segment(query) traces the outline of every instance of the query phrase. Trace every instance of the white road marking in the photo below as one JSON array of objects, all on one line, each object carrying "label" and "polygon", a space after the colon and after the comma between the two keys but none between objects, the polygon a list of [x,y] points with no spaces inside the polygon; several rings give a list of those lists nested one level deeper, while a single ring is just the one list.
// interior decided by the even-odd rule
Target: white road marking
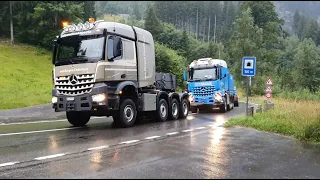
[{"label": "white road marking", "polygon": [[159,138],[161,136],[153,136],[145,138],[146,139],[150,139]]},{"label": "white road marking", "polygon": [[130,140],[132,141],[127,141],[119,143],[120,144],[127,144],[137,142],[141,140]]},{"label": "white road marking", "polygon": [[[0,126],[7,125],[15,125],[30,124],[43,123],[47,123],[60,122],[67,121],[67,119],[61,119],[59,120],[49,120],[39,121],[25,122],[9,123],[0,123]],[[93,117],[90,119],[100,119],[105,118],[107,117]]]},{"label": "white road marking", "polygon": [[188,132],[193,131],[193,129],[190,129],[186,130],[181,131],[183,132]]},{"label": "white road marking", "polygon": [[80,127],[71,127],[73,128],[68,128],[54,129],[46,130],[34,131],[20,132],[16,133],[12,133],[0,134],[0,136],[4,136],[17,135],[26,134],[39,133],[46,132],[59,131],[73,129],[82,128]]},{"label": "white road marking", "polygon": [[7,125],[5,126],[10,125],[16,125],[29,124],[44,123],[59,122],[68,121],[65,119],[61,119],[63,120],[54,120],[50,121],[48,120],[44,121],[40,121],[26,122],[11,123],[4,123],[0,124],[1,125]]},{"label": "white road marking", "polygon": [[204,129],[206,127],[196,127],[198,128],[194,128],[197,129]]},{"label": "white road marking", "polygon": [[110,147],[108,146],[99,146],[97,147],[90,148],[87,150],[98,150]]},{"label": "white road marking", "polygon": [[171,135],[178,134],[178,132],[170,132],[172,133],[167,133],[167,135]]},{"label": "white road marking", "polygon": [[35,158],[35,160],[41,160],[53,158],[60,157],[65,155],[67,154],[62,153],[60,154],[51,155],[47,156],[39,157]]},{"label": "white road marking", "polygon": [[13,165],[18,163],[20,162],[7,162],[9,163],[4,163],[0,164],[0,167],[8,166]]}]

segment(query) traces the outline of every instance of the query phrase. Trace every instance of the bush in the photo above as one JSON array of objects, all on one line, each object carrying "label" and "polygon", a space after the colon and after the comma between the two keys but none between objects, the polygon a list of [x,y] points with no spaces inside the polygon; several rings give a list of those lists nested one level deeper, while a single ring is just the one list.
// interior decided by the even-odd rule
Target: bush
[{"label": "bush", "polygon": [[306,89],[302,89],[300,90],[291,92],[289,91],[284,91],[278,94],[277,96],[280,97],[294,100],[298,101],[305,100],[316,101],[320,101],[320,91],[319,89],[317,93],[313,93],[309,91],[311,90]]},{"label": "bush", "polygon": [[309,141],[311,140],[316,142],[320,142],[320,118],[319,121],[313,123],[309,125],[305,128],[305,140],[309,140]]},{"label": "bush", "polygon": [[155,45],[155,54],[156,72],[170,73],[175,75],[177,79],[177,86],[181,88],[183,87],[183,78],[184,62],[186,61],[184,57],[180,56],[173,50],[167,47],[156,42]]}]

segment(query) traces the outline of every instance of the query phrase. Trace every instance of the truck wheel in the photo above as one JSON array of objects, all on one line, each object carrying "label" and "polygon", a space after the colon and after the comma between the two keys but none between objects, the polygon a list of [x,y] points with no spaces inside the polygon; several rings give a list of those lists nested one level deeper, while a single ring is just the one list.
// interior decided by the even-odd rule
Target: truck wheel
[{"label": "truck wheel", "polygon": [[182,98],[180,109],[179,117],[180,119],[184,119],[188,116],[189,110],[189,106],[188,101],[185,97],[183,100]]},{"label": "truck wheel", "polygon": [[161,99],[159,102],[159,107],[156,112],[156,119],[161,122],[163,122],[167,120],[168,116],[168,105],[165,99]]},{"label": "truck wheel", "polygon": [[191,106],[190,109],[192,113],[197,113],[198,108],[195,106]]},{"label": "truck wheel", "polygon": [[169,119],[172,120],[177,120],[179,116],[179,112],[180,110],[178,101],[176,99],[172,99],[170,111],[169,115]]},{"label": "truck wheel", "polygon": [[224,112],[222,113],[227,112],[227,102],[225,97],[224,99],[224,104],[223,105],[219,105],[221,106],[219,107],[221,112]]},{"label": "truck wheel", "polygon": [[123,100],[120,106],[119,111],[115,112],[115,113],[113,116],[113,118],[116,124],[124,128],[129,127],[134,125],[136,119],[137,113],[135,103],[130,99],[127,99]]},{"label": "truck wheel", "polygon": [[234,107],[239,107],[239,105],[238,101],[235,101],[234,103]]},{"label": "truck wheel", "polygon": [[229,102],[231,103],[227,104],[227,111],[230,111],[231,109],[231,104],[232,104],[230,99],[229,97]]},{"label": "truck wheel", "polygon": [[136,121],[135,119],[135,124],[139,124],[142,123],[143,119],[144,121],[144,116],[142,112],[137,112]]},{"label": "truck wheel", "polygon": [[66,112],[66,115],[69,122],[71,124],[74,126],[79,127],[85,126],[88,122],[90,119],[90,112],[76,112],[72,111],[70,112]]}]

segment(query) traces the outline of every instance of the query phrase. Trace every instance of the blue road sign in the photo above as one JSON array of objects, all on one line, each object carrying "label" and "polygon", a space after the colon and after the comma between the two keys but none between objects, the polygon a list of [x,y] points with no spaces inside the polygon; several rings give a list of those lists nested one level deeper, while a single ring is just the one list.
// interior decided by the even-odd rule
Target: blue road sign
[{"label": "blue road sign", "polygon": [[256,57],[243,57],[242,60],[242,76],[255,76],[256,70]]}]

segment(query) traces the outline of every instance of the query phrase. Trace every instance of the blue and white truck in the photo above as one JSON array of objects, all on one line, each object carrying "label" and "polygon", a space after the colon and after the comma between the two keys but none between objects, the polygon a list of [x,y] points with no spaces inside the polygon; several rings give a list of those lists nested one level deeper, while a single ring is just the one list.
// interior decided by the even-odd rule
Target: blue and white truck
[{"label": "blue and white truck", "polygon": [[189,66],[188,72],[184,72],[184,80],[187,81],[190,105],[190,110],[194,113],[198,112],[198,110],[211,109],[216,107],[220,108],[220,112],[226,112],[232,109],[239,106],[238,99],[235,88],[233,75],[229,73],[226,61],[220,59],[206,58],[201,58],[203,59],[194,60]]}]

